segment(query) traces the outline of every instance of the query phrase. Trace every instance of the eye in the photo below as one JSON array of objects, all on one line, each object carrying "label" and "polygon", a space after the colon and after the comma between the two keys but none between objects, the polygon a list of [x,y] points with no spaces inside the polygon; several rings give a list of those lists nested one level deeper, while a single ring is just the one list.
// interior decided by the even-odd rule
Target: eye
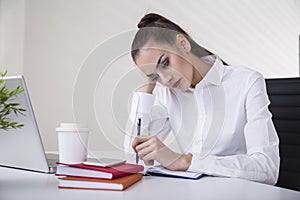
[{"label": "eye", "polygon": [[165,58],[161,64],[163,69],[167,68],[169,65],[169,58],[167,58],[169,57]]},{"label": "eye", "polygon": [[153,82],[158,80],[159,79],[159,75],[157,74],[155,74],[151,76],[151,79]]}]

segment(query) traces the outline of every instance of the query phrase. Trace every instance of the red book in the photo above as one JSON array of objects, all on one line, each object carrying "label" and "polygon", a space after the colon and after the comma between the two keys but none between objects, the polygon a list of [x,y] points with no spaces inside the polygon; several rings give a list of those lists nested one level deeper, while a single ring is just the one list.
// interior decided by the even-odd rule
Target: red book
[{"label": "red book", "polygon": [[83,177],[96,178],[109,179],[113,179],[129,175],[134,173],[138,173],[144,171],[144,167],[140,165],[126,163],[112,167],[106,167],[94,166],[82,164],[72,164],[56,163],[58,164],[57,169],[56,176],[66,176]]},{"label": "red book", "polygon": [[100,190],[117,190],[121,191],[124,190],[135,183],[142,179],[142,174],[138,173],[137,173],[111,180],[100,179],[92,178],[72,177],[69,177],[59,178],[59,188],[72,189],[79,189]]}]

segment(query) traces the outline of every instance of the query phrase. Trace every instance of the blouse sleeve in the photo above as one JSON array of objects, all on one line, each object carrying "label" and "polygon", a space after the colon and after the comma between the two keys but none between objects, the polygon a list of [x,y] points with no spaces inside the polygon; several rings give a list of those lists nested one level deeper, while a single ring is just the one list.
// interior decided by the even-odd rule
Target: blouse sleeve
[{"label": "blouse sleeve", "polygon": [[247,154],[234,155],[228,156],[218,156],[210,155],[203,158],[196,154],[193,155],[191,164],[188,170],[191,171],[200,171],[210,175],[241,178],[271,184],[275,184],[277,181],[279,170],[279,164],[280,160],[279,155],[279,140],[275,129],[271,119],[271,114],[268,109],[269,101],[266,90],[264,78],[259,74],[253,82],[249,89],[247,94],[245,107],[246,111],[246,117],[247,121],[244,128],[244,134],[247,150]]},{"label": "blouse sleeve", "polygon": [[134,92],[132,99],[131,111],[130,112],[126,127],[126,132],[123,145],[124,145],[124,149],[126,153],[135,153],[131,145],[134,139],[137,135],[137,124],[138,118],[141,118],[141,136],[147,136],[156,135],[159,139],[163,141],[167,136],[171,129],[167,111],[166,107],[162,105],[161,101],[156,97],[158,95],[139,92]]}]

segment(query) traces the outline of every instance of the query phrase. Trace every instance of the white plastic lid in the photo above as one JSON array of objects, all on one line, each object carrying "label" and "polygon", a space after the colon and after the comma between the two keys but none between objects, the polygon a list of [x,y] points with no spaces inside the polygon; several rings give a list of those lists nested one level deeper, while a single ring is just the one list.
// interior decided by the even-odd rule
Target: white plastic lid
[{"label": "white plastic lid", "polygon": [[56,131],[77,131],[86,132],[90,131],[87,125],[88,124],[72,123],[60,123],[60,126],[56,128]]}]

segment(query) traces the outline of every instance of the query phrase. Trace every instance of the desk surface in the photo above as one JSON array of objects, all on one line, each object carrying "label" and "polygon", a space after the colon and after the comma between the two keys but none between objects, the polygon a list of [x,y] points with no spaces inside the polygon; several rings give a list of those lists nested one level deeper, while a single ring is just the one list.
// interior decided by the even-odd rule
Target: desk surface
[{"label": "desk surface", "polygon": [[205,177],[199,180],[190,180],[150,176],[146,176],[139,182],[133,185],[126,190],[121,192],[107,191],[78,190],[64,189],[57,189],[58,182],[57,178],[52,174],[45,174],[39,173],[0,167],[0,200],[19,200],[28,197],[32,200],[39,199],[48,200],[73,199],[71,200],[83,199],[96,200],[103,199],[107,200],[112,199],[139,199],[137,200],[146,199],[152,200],[163,199],[228,199],[232,200],[251,199],[268,199],[275,200],[279,199],[290,200],[300,200],[300,192],[245,180],[229,178]]}]

